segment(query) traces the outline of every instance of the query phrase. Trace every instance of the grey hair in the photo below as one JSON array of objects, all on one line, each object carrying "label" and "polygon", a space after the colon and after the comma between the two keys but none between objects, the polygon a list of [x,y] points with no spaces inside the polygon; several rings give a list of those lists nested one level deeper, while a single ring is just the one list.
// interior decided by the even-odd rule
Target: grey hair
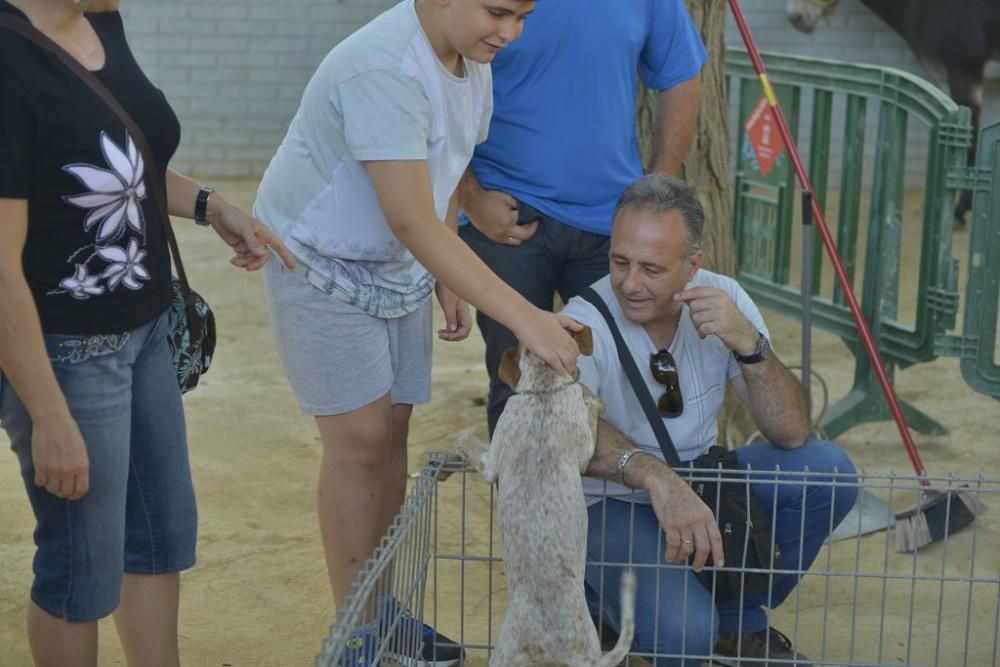
[{"label": "grey hair", "polygon": [[686,227],[688,258],[701,250],[704,225],[704,211],[694,187],[682,180],[657,173],[647,175],[631,184],[619,198],[613,216],[613,223],[627,209],[658,214],[674,210],[680,213]]}]

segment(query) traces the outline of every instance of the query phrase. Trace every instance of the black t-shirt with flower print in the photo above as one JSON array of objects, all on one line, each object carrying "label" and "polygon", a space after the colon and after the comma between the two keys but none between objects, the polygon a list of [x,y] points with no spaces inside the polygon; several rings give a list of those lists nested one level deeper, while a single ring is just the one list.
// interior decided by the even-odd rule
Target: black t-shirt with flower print
[{"label": "black t-shirt with flower print", "polygon": [[[167,165],[179,142],[180,124],[162,93],[145,77],[128,48],[118,12],[87,14],[105,49],[105,66],[95,73],[144,133],[157,163],[156,174],[145,162],[123,124],[93,91],[50,53],[10,31],[0,27],[0,198],[26,199],[28,203],[28,231],[22,258],[25,275],[46,333],[83,335],[125,332],[149,322],[166,310],[171,299],[170,260],[162,224],[148,179],[165,179]],[[0,14],[25,15],[4,0],[0,0]]]}]

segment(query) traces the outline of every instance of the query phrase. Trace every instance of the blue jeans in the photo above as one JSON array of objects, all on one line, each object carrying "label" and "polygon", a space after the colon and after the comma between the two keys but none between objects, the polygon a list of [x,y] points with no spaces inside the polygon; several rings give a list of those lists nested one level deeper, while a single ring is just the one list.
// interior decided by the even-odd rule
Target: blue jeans
[{"label": "blue jeans", "polygon": [[194,564],[197,523],[195,500],[188,458],[183,409],[174,366],[167,343],[167,315],[131,331],[118,334],[90,336],[45,335],[45,344],[58,382],[83,437],[89,460],[90,490],[78,500],[61,499],[34,484],[35,471],[31,456],[32,420],[8,380],[0,374],[0,419],[18,458],[22,477],[36,520],[31,599],[48,614],[74,622],[90,621],[108,616],[118,606],[123,573],[156,574],[185,570]]},{"label": "blue jeans", "polygon": [[[787,598],[798,582],[797,574],[776,575],[771,589],[740,599],[730,599],[714,604],[710,592],[699,582],[687,564],[673,564],[663,561],[666,545],[652,506],[609,499],[589,507],[588,562],[634,563],[637,577],[635,652],[671,656],[652,660],[655,667],[697,667],[704,661],[700,658],[685,659],[680,656],[709,656],[721,632],[747,633],[767,629],[768,621],[764,606],[775,608]],[[765,481],[750,483],[753,492],[770,512],[776,507],[775,540],[781,551],[780,569],[805,570],[810,567],[828,535],[852,508],[859,492],[850,478],[837,477],[838,486],[817,485],[834,479],[824,473],[854,474],[856,470],[844,451],[830,441],[810,440],[801,448],[786,451],[766,442],[736,449],[740,464],[754,470],[811,471],[804,494],[802,484],[771,484]],[[603,622],[617,630],[620,617],[619,590],[620,567],[589,565],[586,572],[587,595],[593,612],[601,611]],[[803,481],[803,477],[778,474],[778,479]]]},{"label": "blue jeans", "polygon": [[[537,307],[550,311],[554,308],[554,296],[557,292],[564,303],[590,285],[607,275],[609,266],[609,237],[580,230],[543,215],[524,203],[519,203],[519,222],[527,224],[537,219],[539,223],[536,233],[518,247],[494,243],[469,223],[459,227],[459,235],[499,277]],[[477,311],[477,323],[486,345],[485,362],[490,382],[487,409],[489,431],[491,435],[507,400],[513,392],[498,376],[499,362],[504,351],[519,342],[509,329]]]}]

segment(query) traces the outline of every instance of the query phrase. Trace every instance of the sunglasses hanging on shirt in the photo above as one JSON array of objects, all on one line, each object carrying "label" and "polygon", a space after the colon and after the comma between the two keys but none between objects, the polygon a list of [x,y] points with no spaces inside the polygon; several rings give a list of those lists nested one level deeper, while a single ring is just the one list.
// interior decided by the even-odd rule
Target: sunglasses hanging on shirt
[{"label": "sunglasses hanging on shirt", "polygon": [[653,378],[659,383],[665,386],[665,392],[658,401],[657,406],[661,415],[666,418],[675,418],[681,415],[683,411],[683,398],[681,392],[677,367],[675,360],[667,349],[663,349],[650,356],[650,368]]}]

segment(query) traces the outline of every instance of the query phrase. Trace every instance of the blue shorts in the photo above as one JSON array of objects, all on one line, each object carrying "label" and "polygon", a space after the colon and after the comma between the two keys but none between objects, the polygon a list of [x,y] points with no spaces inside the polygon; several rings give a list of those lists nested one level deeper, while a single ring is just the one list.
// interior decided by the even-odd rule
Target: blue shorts
[{"label": "blue shorts", "polygon": [[45,344],[59,384],[86,444],[90,465],[89,491],[78,501],[62,499],[35,485],[31,452],[32,422],[9,381],[0,373],[0,419],[18,458],[23,479],[36,521],[31,599],[51,615],[75,622],[95,620],[111,614],[118,605],[123,573],[158,574],[189,569],[195,562],[197,515],[187,450],[183,408],[166,334],[166,316],[123,334],[88,336],[45,335]]}]

